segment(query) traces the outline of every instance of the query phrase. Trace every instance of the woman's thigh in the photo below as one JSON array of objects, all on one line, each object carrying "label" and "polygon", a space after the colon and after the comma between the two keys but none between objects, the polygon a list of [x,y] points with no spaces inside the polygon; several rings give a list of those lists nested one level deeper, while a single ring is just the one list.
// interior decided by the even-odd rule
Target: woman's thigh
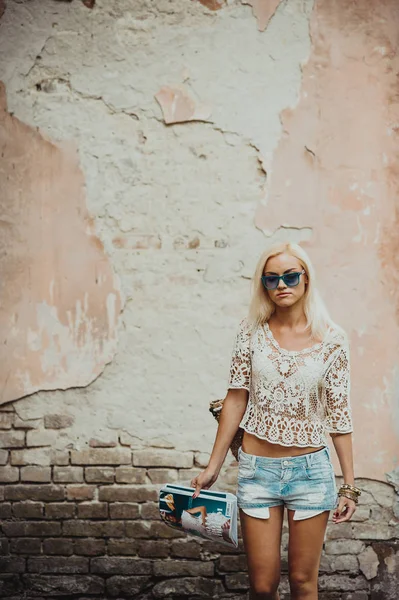
[{"label": "woman's thigh", "polygon": [[315,516],[301,520],[294,520],[294,510],[288,510],[289,537],[288,552],[288,560],[290,579],[306,582],[307,581],[317,581],[319,567],[326,529],[330,511],[325,511]]},{"label": "woman's thigh", "polygon": [[263,583],[266,589],[278,583],[280,576],[281,557],[280,553],[284,506],[270,507],[269,518],[262,519],[247,515],[240,508],[240,518],[244,547],[246,552],[250,582],[252,586],[256,583],[256,587],[261,587]]}]

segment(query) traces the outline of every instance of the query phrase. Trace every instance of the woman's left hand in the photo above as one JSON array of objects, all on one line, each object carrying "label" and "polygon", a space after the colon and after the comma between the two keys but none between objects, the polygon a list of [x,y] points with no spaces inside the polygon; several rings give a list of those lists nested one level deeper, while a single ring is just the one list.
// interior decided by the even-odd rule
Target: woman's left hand
[{"label": "woman's left hand", "polygon": [[348,498],[344,496],[339,496],[339,503],[338,507],[334,511],[332,519],[334,523],[339,523],[349,521],[353,515],[356,509],[356,504],[353,500]]}]

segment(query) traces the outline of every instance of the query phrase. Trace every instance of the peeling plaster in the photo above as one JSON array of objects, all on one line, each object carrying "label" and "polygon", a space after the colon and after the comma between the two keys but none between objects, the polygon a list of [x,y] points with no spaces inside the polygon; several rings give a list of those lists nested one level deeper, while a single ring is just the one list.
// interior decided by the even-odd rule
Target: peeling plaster
[{"label": "peeling plaster", "polygon": [[170,87],[165,86],[154,96],[160,105],[163,112],[164,120],[166,124],[179,123],[190,121],[204,121],[208,120],[211,114],[211,110],[208,106],[202,105],[195,101],[192,97],[187,87],[181,85]]},{"label": "peeling plaster", "polygon": [[257,21],[258,28],[261,32],[265,31],[271,19],[275,13],[282,0],[242,0],[243,5],[248,5],[252,7],[253,14]]},{"label": "peeling plaster", "polygon": [[226,4],[226,0],[198,0],[199,2],[210,10],[215,11],[219,10],[225,6]]},{"label": "peeling plaster", "polygon": [[0,367],[2,384],[0,403],[20,398],[36,391],[87,385],[97,377],[112,359],[116,350],[118,321],[121,308],[121,299],[118,285],[85,205],[84,182],[75,153],[72,149],[58,147],[36,130],[24,124],[6,111],[4,87],[1,91],[0,140],[1,155],[0,174],[2,185],[1,210],[1,241],[0,266],[2,274],[1,288],[0,327],[2,334]]}]

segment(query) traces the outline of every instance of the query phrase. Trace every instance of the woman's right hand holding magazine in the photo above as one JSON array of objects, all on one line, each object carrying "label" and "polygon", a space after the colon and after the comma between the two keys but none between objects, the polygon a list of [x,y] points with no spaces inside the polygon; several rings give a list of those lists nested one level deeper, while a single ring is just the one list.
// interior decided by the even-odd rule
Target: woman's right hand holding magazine
[{"label": "woman's right hand holding magazine", "polygon": [[248,391],[244,389],[229,389],[226,397],[223,403],[223,407],[220,415],[216,437],[208,466],[196,477],[191,480],[191,487],[196,488],[192,498],[197,497],[202,489],[209,489],[216,481],[224,461],[233,439],[238,429],[246,408],[248,399]]}]

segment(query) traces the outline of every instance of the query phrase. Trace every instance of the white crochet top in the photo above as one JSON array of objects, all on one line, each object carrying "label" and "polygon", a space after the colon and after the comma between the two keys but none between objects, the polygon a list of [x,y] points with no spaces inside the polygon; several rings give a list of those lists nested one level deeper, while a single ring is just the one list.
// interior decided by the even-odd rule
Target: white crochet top
[{"label": "white crochet top", "polygon": [[325,341],[300,351],[292,351],[281,348],[272,333],[267,323],[257,327],[255,331],[251,332],[247,319],[243,319],[240,324],[233,349],[228,388],[243,388],[250,392],[246,410],[240,423],[240,427],[262,439],[285,446],[316,447],[327,445],[326,433],[348,433],[353,431],[349,395],[350,387],[349,350],[346,338],[337,331],[330,333]]}]

